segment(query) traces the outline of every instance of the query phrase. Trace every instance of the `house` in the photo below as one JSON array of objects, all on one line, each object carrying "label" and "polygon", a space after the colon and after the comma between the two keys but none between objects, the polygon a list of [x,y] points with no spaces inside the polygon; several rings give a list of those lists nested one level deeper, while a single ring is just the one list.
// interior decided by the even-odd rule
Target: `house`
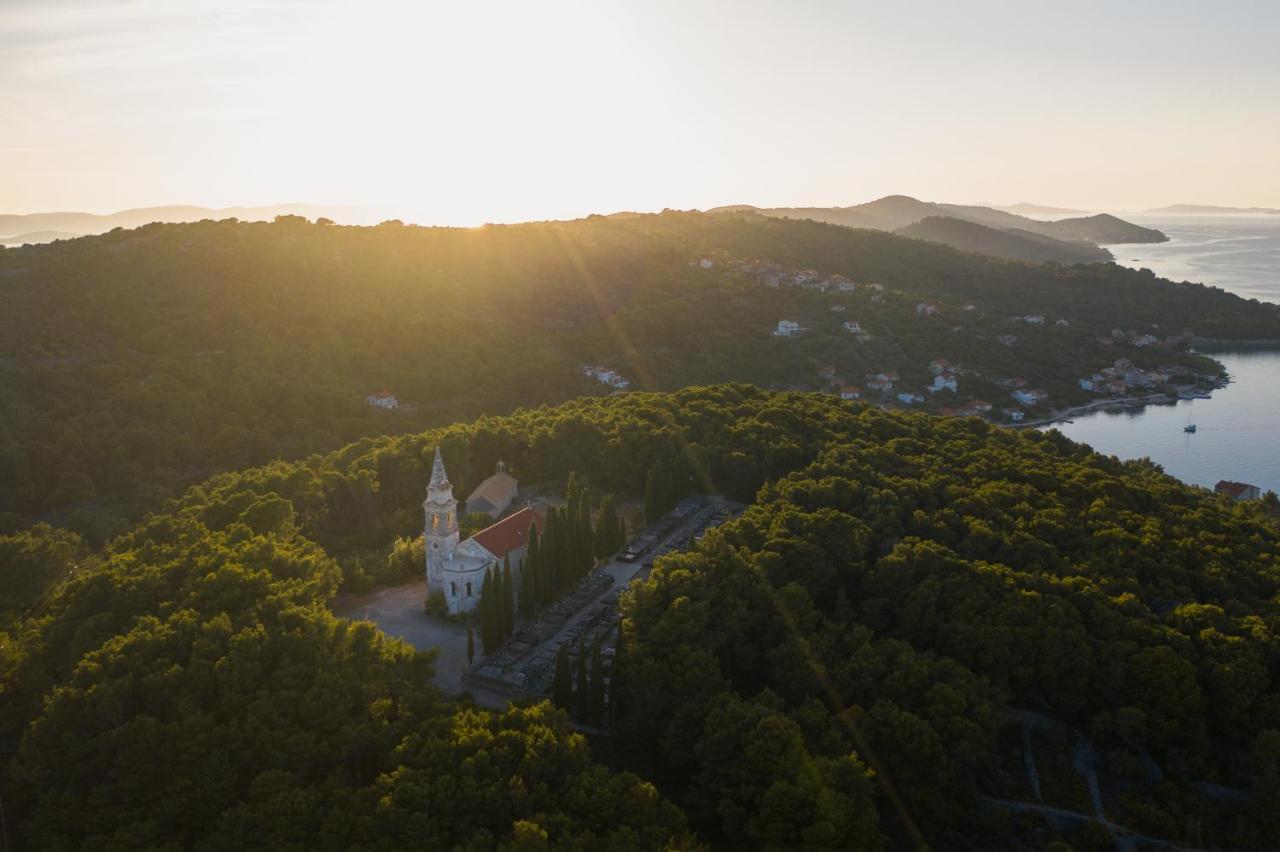
[{"label": "house", "polygon": [[400,404],[396,396],[387,391],[383,391],[378,393],[368,395],[365,400],[367,404],[373,407],[385,410],[394,410],[400,408]]},{"label": "house", "polygon": [[1131,341],[1134,346],[1140,348],[1155,345],[1159,343],[1159,339],[1153,335],[1147,334],[1144,334],[1133,337]]},{"label": "house", "polygon": [[1040,389],[1034,389],[1026,390],[1020,389],[1012,392],[1011,395],[1019,404],[1026,406],[1033,406],[1048,398],[1048,393]]},{"label": "house", "polygon": [[1008,409],[1005,413],[1012,422],[1022,422],[1024,418],[1025,414],[1022,410],[1016,409]]},{"label": "house", "polygon": [[867,285],[871,289],[879,293],[883,293],[884,289],[883,285],[876,283],[872,283]]},{"label": "house", "polygon": [[1215,493],[1227,495],[1238,501],[1257,499],[1261,498],[1261,489],[1255,485],[1239,482],[1223,480],[1217,483],[1214,489]]},{"label": "house", "polygon": [[976,305],[970,303],[963,306],[962,311],[969,312],[976,311]]},{"label": "house", "polygon": [[833,276],[830,280],[835,290],[839,292],[854,292],[856,289],[856,284],[843,276]]},{"label": "house", "polygon": [[1127,371],[1133,368],[1132,362],[1126,358],[1119,358],[1114,363],[1114,369],[1122,372]]},{"label": "house", "polygon": [[594,366],[588,365],[582,367],[582,372],[587,376],[593,378],[602,383],[619,390],[627,388],[630,384],[629,380],[619,374],[615,371],[601,366]]},{"label": "house", "polygon": [[1086,378],[1082,378],[1078,380],[1080,388],[1083,390],[1093,392],[1095,388],[1093,380]]},{"label": "house", "polygon": [[842,323],[842,327],[848,332],[852,334],[860,334],[864,333],[862,328],[857,320],[846,320]]},{"label": "house", "polygon": [[993,407],[992,403],[988,401],[978,399],[980,400],[974,400],[969,403],[968,407],[978,413],[989,413]]},{"label": "house", "polygon": [[700,260],[699,264],[702,269],[709,269],[713,268],[714,264],[713,260],[706,258]]},{"label": "house", "polygon": [[916,304],[916,313],[929,316],[939,314],[939,306],[934,302],[924,302]]},{"label": "house", "polygon": [[774,336],[785,337],[796,337],[801,336],[807,331],[796,322],[789,320],[780,320],[777,325],[776,329],[773,333]]},{"label": "house", "polygon": [[455,501],[438,446],[423,506],[425,518],[424,543],[428,593],[443,595],[449,614],[460,614],[474,611],[478,605],[486,572],[501,569],[506,560],[512,567],[512,587],[518,597],[520,571],[528,543],[528,532],[531,526],[541,531],[546,521],[542,513],[530,507],[523,508],[461,542]]},{"label": "house", "polygon": [[897,399],[904,404],[908,405],[919,402],[923,402],[924,397],[922,395],[910,392],[902,392],[897,395]]},{"label": "house", "polygon": [[893,382],[887,379],[878,377],[869,377],[865,385],[870,389],[886,393],[892,391],[893,386]]},{"label": "house", "polygon": [[1060,328],[1064,328],[1069,327],[1070,324],[1068,320],[1064,319],[1059,319],[1055,321],[1055,326]]},{"label": "house", "polygon": [[828,381],[833,381],[836,377],[836,369],[832,366],[824,366],[818,370],[818,373],[821,378]]},{"label": "house", "polygon": [[1007,389],[1015,389],[1024,387],[1027,383],[1026,379],[1021,377],[1009,378],[996,380],[995,384],[1000,387]]},{"label": "house", "polygon": [[846,307],[843,305],[832,305],[830,309],[832,312],[841,313],[845,311]]},{"label": "house", "polygon": [[1025,323],[1029,325],[1044,325],[1045,321],[1045,317],[1042,315],[1027,315],[1022,318]]},{"label": "house", "polygon": [[861,396],[861,388],[854,386],[845,386],[840,389],[839,394],[840,398],[847,400],[859,399]]},{"label": "house", "polygon": [[1014,345],[1018,339],[1016,335],[1006,334],[1005,335],[1001,335],[996,338],[999,343],[1008,346]]},{"label": "house", "polygon": [[929,367],[931,373],[936,376],[942,373],[951,371],[954,367],[946,358],[935,358],[930,362]]},{"label": "house", "polygon": [[500,518],[508,509],[518,490],[518,481],[507,473],[505,462],[499,461],[495,473],[480,483],[467,498],[465,508],[468,513],[484,513],[495,519]]},{"label": "house", "polygon": [[946,372],[935,375],[931,385],[927,386],[927,390],[931,393],[936,393],[944,390],[948,390],[954,393],[958,390],[958,384],[956,376],[952,373]]}]

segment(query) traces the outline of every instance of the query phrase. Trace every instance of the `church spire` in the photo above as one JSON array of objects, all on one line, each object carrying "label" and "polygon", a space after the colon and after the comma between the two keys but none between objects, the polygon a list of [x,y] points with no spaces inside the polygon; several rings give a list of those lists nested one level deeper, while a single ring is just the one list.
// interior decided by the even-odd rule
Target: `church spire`
[{"label": "church spire", "polygon": [[450,486],[444,466],[439,446],[436,446],[431,478],[428,487],[428,491],[438,491],[450,488]]}]

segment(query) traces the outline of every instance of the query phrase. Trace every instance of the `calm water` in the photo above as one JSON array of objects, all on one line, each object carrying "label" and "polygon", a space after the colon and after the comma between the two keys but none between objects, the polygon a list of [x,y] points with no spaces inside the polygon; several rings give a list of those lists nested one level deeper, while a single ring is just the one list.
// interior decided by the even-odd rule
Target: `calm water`
[{"label": "calm water", "polygon": [[[1208,353],[1225,365],[1234,382],[1208,400],[1182,401],[1175,405],[1154,406],[1130,413],[1095,413],[1056,427],[1069,437],[1088,444],[1097,450],[1125,458],[1149,457],[1171,474],[1191,483],[1212,487],[1220,479],[1238,480],[1280,491],[1280,351]],[[1280,302],[1280,216],[1175,216],[1157,217],[1133,215],[1126,219],[1164,231],[1172,239],[1165,244],[1110,246],[1119,263],[1151,269],[1162,277],[1203,282],[1251,298]],[[1183,429],[1190,422],[1197,424],[1197,434],[1184,434]]]}]

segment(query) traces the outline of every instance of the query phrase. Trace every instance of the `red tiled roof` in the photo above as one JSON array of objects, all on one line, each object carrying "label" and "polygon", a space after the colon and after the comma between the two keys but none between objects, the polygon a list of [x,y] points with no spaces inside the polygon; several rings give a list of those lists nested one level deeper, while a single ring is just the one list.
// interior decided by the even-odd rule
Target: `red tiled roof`
[{"label": "red tiled roof", "polygon": [[531,523],[536,525],[540,533],[543,531],[545,519],[541,513],[529,507],[525,507],[492,525],[476,533],[472,538],[480,545],[500,559],[509,552],[526,545],[528,530]]},{"label": "red tiled roof", "polygon": [[1245,483],[1224,480],[1218,482],[1215,487],[1215,492],[1227,494],[1238,498],[1249,492],[1255,486]]}]

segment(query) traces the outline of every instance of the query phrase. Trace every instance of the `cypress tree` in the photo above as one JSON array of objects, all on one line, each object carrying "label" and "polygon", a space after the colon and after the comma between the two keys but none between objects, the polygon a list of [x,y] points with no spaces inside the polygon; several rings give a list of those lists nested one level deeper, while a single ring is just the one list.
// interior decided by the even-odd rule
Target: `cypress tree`
[{"label": "cypress tree", "polygon": [[598,726],[603,722],[605,692],[604,671],[600,643],[598,638],[592,647],[590,666],[590,687],[588,713],[589,723],[594,726]]},{"label": "cypress tree", "polygon": [[487,569],[482,583],[481,595],[478,607],[480,612],[482,645],[485,653],[489,654],[498,645],[497,632],[497,621],[495,609],[495,601],[494,584],[492,572]]},{"label": "cypress tree", "polygon": [[568,642],[561,644],[557,654],[553,688],[553,701],[557,706],[567,710],[571,707],[573,695],[570,666],[568,652]]},{"label": "cypress tree", "polygon": [[472,667],[475,653],[474,637],[472,623],[471,619],[467,619],[467,650],[468,668]]},{"label": "cypress tree", "polygon": [[502,581],[503,593],[500,599],[502,607],[503,619],[503,633],[505,639],[514,633],[514,608],[515,604],[512,572],[509,557],[504,555],[502,574]]},{"label": "cypress tree", "polygon": [[580,494],[577,523],[579,539],[578,546],[578,563],[580,576],[586,576],[595,565],[594,553],[595,547],[591,516],[591,501],[589,489],[583,488]]},{"label": "cypress tree", "polygon": [[576,684],[574,714],[577,719],[584,724],[589,722],[590,710],[590,687],[588,681],[588,670],[586,650],[580,638],[576,663]]},{"label": "cypress tree", "polygon": [[601,559],[606,558],[619,550],[623,544],[618,535],[618,527],[619,519],[616,509],[616,501],[611,493],[605,496],[602,502],[599,516],[597,520],[595,534],[595,555]]},{"label": "cypress tree", "polygon": [[646,523],[653,523],[660,517],[657,488],[657,483],[653,466],[647,470],[644,491],[644,506]]}]

